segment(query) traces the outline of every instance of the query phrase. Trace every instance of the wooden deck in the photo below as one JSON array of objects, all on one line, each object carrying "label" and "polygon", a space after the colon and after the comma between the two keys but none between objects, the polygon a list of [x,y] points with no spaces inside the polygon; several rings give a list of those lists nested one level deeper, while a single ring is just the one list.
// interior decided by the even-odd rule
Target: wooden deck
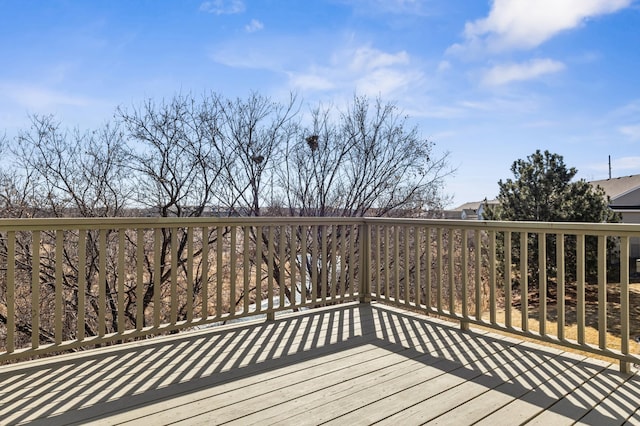
[{"label": "wooden deck", "polygon": [[243,323],[41,360],[0,367],[0,424],[28,423],[43,424],[243,424],[369,424],[377,422],[388,425],[433,423],[440,424],[573,424],[640,424],[640,376],[619,374],[616,365],[478,330],[462,331],[456,325],[374,303],[342,305],[278,317],[275,321]]}]

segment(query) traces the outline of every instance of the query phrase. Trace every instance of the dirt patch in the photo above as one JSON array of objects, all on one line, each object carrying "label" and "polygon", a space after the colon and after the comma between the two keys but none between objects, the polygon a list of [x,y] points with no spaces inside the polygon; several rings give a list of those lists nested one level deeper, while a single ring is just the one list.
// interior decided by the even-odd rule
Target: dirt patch
[{"label": "dirt patch", "polygon": [[[621,323],[620,284],[607,284],[607,292],[606,303],[599,301],[597,284],[586,284],[585,289],[585,341],[596,346],[599,341],[600,322],[599,318],[601,310],[606,309],[606,332],[607,348],[621,350]],[[640,353],[640,345],[635,341],[640,335],[640,284],[631,284],[629,290],[629,334],[631,338],[630,347],[630,353]],[[564,309],[565,313],[564,331],[566,339],[577,340],[577,289],[575,283],[565,285]],[[546,334],[557,335],[558,329],[558,308],[556,288],[552,286],[547,296],[546,321]],[[539,292],[529,292],[528,313],[529,329],[538,331],[541,317]],[[511,311],[512,324],[517,327],[521,327],[521,307],[520,298],[514,295]],[[498,313],[498,322],[505,323],[506,313],[505,306]]]}]

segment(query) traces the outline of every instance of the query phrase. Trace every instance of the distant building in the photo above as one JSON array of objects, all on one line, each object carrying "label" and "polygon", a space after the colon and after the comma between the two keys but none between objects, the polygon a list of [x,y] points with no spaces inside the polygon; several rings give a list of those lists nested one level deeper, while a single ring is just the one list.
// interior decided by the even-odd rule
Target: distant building
[{"label": "distant building", "polygon": [[482,200],[484,201],[469,202],[451,210],[446,210],[442,213],[445,219],[472,220],[484,220],[483,213],[489,205],[498,205],[498,200]]},{"label": "distant building", "polygon": [[623,223],[640,223],[640,174],[602,180],[598,180],[589,182],[593,187],[597,186],[601,187],[609,198],[609,207],[615,212],[620,213]]},{"label": "distant building", "polygon": [[[609,199],[609,207],[615,212],[620,214],[622,223],[640,223],[640,174],[602,180],[598,180],[589,182],[594,187],[599,186],[604,190]],[[640,238],[630,238],[630,256],[633,258],[640,258]]]}]

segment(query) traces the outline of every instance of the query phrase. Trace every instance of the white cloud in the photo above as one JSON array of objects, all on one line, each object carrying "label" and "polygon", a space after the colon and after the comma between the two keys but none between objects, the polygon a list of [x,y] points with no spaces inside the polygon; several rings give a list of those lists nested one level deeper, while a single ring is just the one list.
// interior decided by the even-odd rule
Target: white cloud
[{"label": "white cloud", "polygon": [[241,0],[212,0],[201,3],[199,10],[203,12],[210,13],[218,15],[227,14],[236,14],[244,12],[246,8],[244,2]]},{"label": "white cloud", "polygon": [[[615,176],[620,176],[626,173],[626,171],[637,171],[640,167],[640,157],[636,156],[629,156],[627,157],[611,158],[611,167]],[[594,171],[600,174],[607,173],[609,170],[609,165],[607,161],[586,165],[584,169]]]},{"label": "white cloud", "polygon": [[245,26],[245,30],[250,33],[251,33],[262,30],[264,28],[264,24],[260,21],[256,19],[252,19],[250,23]]},{"label": "white cloud", "polygon": [[561,62],[550,59],[535,59],[524,63],[514,63],[497,65],[486,72],[483,78],[483,84],[492,86],[503,85],[513,82],[529,80],[534,79],[546,74],[559,72],[565,69],[565,65]]},{"label": "white cloud", "polygon": [[515,49],[528,49],[536,47],[561,32],[578,27],[590,18],[615,12],[630,5],[633,0],[493,0],[489,15],[485,18],[466,23],[464,33],[466,39],[464,43],[452,46],[449,51],[466,51],[478,49],[487,49],[492,52]]},{"label": "white cloud", "polygon": [[393,54],[388,53],[366,46],[354,50],[347,55],[353,55],[348,67],[355,72],[366,72],[372,70],[389,67],[396,65],[403,65],[409,63],[409,55],[404,51]]},{"label": "white cloud", "polygon": [[264,38],[257,38],[248,44],[243,40],[239,39],[233,40],[215,47],[210,54],[211,59],[216,62],[232,68],[257,69],[278,72],[283,72],[289,58],[287,56],[287,50],[283,47],[288,46],[289,39],[272,38],[268,39]]},{"label": "white cloud", "polygon": [[447,71],[451,69],[451,64],[449,61],[443,60],[439,62],[437,69],[438,72],[443,72]]},{"label": "white cloud", "polygon": [[312,91],[325,91],[335,89],[335,84],[318,72],[312,72],[310,73],[305,73],[301,74],[295,73],[289,73],[289,80],[291,85],[298,89],[305,91],[311,90]]},{"label": "white cloud", "polygon": [[41,111],[50,109],[56,106],[69,106],[80,107],[89,105],[92,102],[87,98],[33,85],[4,83],[0,85],[0,91],[5,96],[15,103],[32,111]]},{"label": "white cloud", "polygon": [[[384,51],[367,44],[352,44],[351,40],[328,43],[326,36],[315,40],[303,40],[270,36],[252,40],[249,45],[245,40],[236,40],[217,46],[210,56],[215,61],[230,67],[263,70],[287,76],[287,90],[293,90],[319,92],[341,92],[353,94],[356,90],[359,94],[404,97],[412,91],[421,89],[425,82],[423,70],[407,52],[402,50],[393,52]],[[341,46],[336,49],[332,46]]]},{"label": "white cloud", "polygon": [[356,80],[355,84],[358,93],[373,95],[388,95],[395,92],[403,91],[410,88],[414,82],[418,82],[421,78],[422,74],[415,70],[401,70],[382,68],[371,72]]},{"label": "white cloud", "polygon": [[433,13],[434,5],[427,0],[342,0],[342,2],[351,5],[357,13],[368,15],[386,15],[390,14],[401,15],[403,14],[423,16],[429,15]]},{"label": "white cloud", "polygon": [[612,159],[612,168],[616,168],[616,171],[621,170],[636,170],[640,169],[640,157],[636,156],[626,157],[616,158]]},{"label": "white cloud", "polygon": [[630,139],[634,141],[640,141],[640,124],[636,124],[634,125],[630,125],[622,126],[618,128],[619,132]]},{"label": "white cloud", "polygon": [[420,84],[424,74],[416,67],[411,65],[411,59],[407,52],[403,51],[392,53],[386,52],[367,46],[363,46],[355,48],[345,48],[334,53],[325,66],[314,66],[290,74],[290,84],[296,89],[309,89],[322,91],[340,89],[347,91],[356,90],[359,94],[374,95],[389,95],[407,90]]}]

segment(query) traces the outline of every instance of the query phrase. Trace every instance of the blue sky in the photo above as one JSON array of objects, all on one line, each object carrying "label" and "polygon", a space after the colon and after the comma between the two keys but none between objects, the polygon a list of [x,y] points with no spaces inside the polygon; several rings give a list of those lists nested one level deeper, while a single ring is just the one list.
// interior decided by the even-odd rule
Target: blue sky
[{"label": "blue sky", "polygon": [[566,163],[579,169],[579,178],[591,180],[608,178],[608,155],[612,158],[613,177],[640,173],[640,2],[636,0],[225,0],[45,0],[0,0],[0,132],[10,136],[28,125],[28,114],[54,114],[68,127],[92,128],[110,120],[117,105],[133,106],[147,98],[164,99],[176,93],[214,91],[229,97],[246,96],[252,89],[279,100],[294,91],[309,105],[319,101],[341,105],[358,93],[396,102],[440,152],[449,151],[451,163],[458,171],[447,179],[446,192],[453,196],[452,206],[497,195],[497,180],[511,177],[511,162],[544,148],[564,156]]}]

